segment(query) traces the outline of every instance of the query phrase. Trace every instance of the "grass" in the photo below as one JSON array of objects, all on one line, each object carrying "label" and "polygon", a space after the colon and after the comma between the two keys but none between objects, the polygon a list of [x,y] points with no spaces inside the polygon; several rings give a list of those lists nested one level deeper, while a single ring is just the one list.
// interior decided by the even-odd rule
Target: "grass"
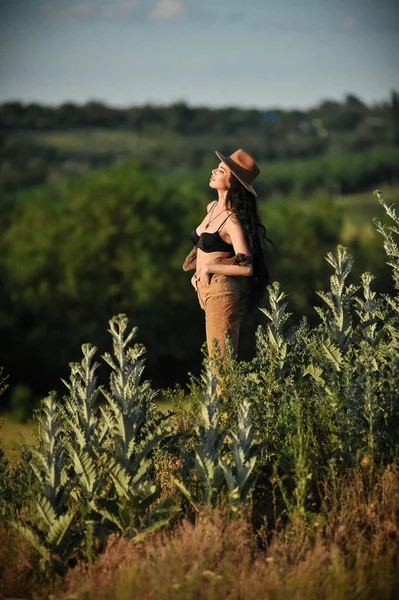
[{"label": "grass", "polygon": [[23,443],[29,446],[33,446],[36,441],[36,426],[33,422],[23,423],[16,421],[10,416],[4,415],[1,421],[0,430],[0,435],[1,445],[10,464],[14,465],[17,461],[20,454],[20,448]]},{"label": "grass", "polygon": [[34,143],[60,151],[72,152],[85,155],[91,154],[95,155],[107,153],[115,153],[115,159],[121,153],[135,156],[144,151],[148,152],[157,147],[160,140],[147,135],[142,135],[131,131],[121,130],[93,129],[89,128],[86,130],[71,130],[60,132],[36,132],[27,134]]},{"label": "grass", "polygon": [[[373,218],[377,217],[384,223],[388,223],[389,219],[383,208],[378,202],[372,191],[339,197],[335,197],[335,201],[342,215],[342,227],[340,237],[340,243],[351,248],[357,259],[353,273],[357,276],[362,272],[366,270],[379,274],[376,286],[383,286],[380,291],[385,293],[389,292],[391,279],[390,270],[386,262],[386,256],[381,243],[380,237],[376,232]],[[399,186],[383,188],[384,197],[388,205],[399,203]]]},{"label": "grass", "polygon": [[[36,443],[36,424],[30,421],[27,423],[22,423],[16,420],[12,416],[5,414],[0,422],[0,442],[6,457],[11,465],[15,465],[20,455],[20,450],[22,443],[29,447],[32,446]],[[159,409],[164,412],[172,409],[172,404],[168,401],[162,399],[156,402]]]},{"label": "grass", "polygon": [[[337,205],[343,212],[345,218],[357,224],[369,224],[373,227],[371,222],[373,217],[377,216],[383,220],[385,216],[385,212],[379,204],[371,191],[360,193],[335,197],[335,201]],[[391,187],[382,187],[385,199],[388,204],[399,203],[399,186],[393,186]]]},{"label": "grass", "polygon": [[117,535],[111,536],[105,549],[95,562],[80,561],[69,569],[65,576],[52,583],[44,582],[36,576],[37,554],[16,532],[0,530],[0,569],[4,597],[45,598],[79,600],[192,600],[394,600],[399,584],[399,471],[395,466],[376,473],[371,465],[364,465],[360,470],[337,480],[333,488],[324,487],[324,504],[319,513],[302,518],[293,518],[283,526],[280,522],[272,532],[266,524],[254,531],[248,513],[232,520],[222,508],[200,513],[195,521],[184,519],[172,528],[151,535],[138,544]]}]

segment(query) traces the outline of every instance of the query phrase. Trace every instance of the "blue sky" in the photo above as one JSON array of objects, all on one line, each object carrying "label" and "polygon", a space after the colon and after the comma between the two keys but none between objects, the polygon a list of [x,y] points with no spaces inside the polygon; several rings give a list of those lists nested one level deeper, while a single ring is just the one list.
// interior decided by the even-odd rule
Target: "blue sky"
[{"label": "blue sky", "polygon": [[95,99],[114,106],[140,105],[146,103],[158,105],[184,101],[193,106],[236,106],[262,108],[307,108],[327,98],[341,100],[349,92],[369,103],[388,98],[391,90],[399,90],[399,0],[181,0],[0,0],[0,101],[15,99],[55,104],[70,101],[81,103]]}]

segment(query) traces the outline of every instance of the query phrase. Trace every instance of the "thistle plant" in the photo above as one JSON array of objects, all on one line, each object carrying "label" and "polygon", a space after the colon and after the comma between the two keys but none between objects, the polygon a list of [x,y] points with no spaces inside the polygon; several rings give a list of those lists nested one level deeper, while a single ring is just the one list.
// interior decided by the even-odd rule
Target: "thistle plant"
[{"label": "thistle plant", "polygon": [[345,286],[345,282],[352,268],[354,260],[347,248],[340,245],[337,248],[337,256],[335,257],[332,253],[328,253],[326,257],[327,262],[333,267],[334,272],[330,279],[331,292],[324,292],[318,291],[317,293],[324,301],[327,306],[326,308],[315,307],[325,326],[328,334],[342,352],[346,351],[350,343],[352,334],[352,327],[351,306],[353,302],[353,296],[359,288],[353,285]]},{"label": "thistle plant", "polygon": [[0,395],[3,393],[8,386],[6,383],[5,383],[8,378],[8,376],[3,376],[3,367],[0,367]]},{"label": "thistle plant", "polygon": [[92,361],[97,349],[89,344],[82,344],[83,358],[81,363],[70,363],[71,372],[69,382],[62,380],[70,392],[64,399],[62,410],[68,436],[67,449],[72,461],[76,480],[72,494],[79,501],[84,494],[86,500],[93,497],[104,485],[104,473],[102,469],[98,469],[99,459],[104,451],[103,444],[107,430],[107,426],[100,418],[100,413],[97,403],[99,392],[97,385],[96,371],[100,364]]},{"label": "thistle plant", "polygon": [[110,329],[113,345],[113,356],[106,352],[103,357],[111,368],[110,389],[101,388],[102,393],[106,400],[106,405],[101,407],[101,412],[108,429],[108,434],[116,456],[127,469],[129,467],[134,446],[145,433],[146,422],[157,413],[153,399],[155,395],[148,381],[141,382],[144,366],[144,347],[137,344],[132,348],[128,346],[138,332],[136,327],[127,333],[128,319],[123,315],[119,315],[110,320]]},{"label": "thistle plant", "polygon": [[279,370],[279,375],[284,376],[284,365],[287,353],[287,338],[284,329],[285,324],[291,314],[286,311],[288,304],[285,300],[288,296],[280,290],[280,283],[274,282],[272,286],[268,286],[270,309],[261,308],[260,310],[266,315],[270,322],[266,327],[267,335],[270,345],[273,350],[274,360]]},{"label": "thistle plant", "polygon": [[[36,503],[37,513],[33,519],[24,523],[15,523],[15,527],[30,540],[42,555],[42,566],[55,571],[65,569],[69,556],[81,553],[92,556],[96,536],[103,538],[110,532],[118,530],[137,539],[169,522],[180,508],[174,498],[170,497],[153,507],[160,494],[154,475],[153,453],[171,437],[170,414],[159,413],[153,401],[154,394],[149,383],[141,380],[144,364],[143,358],[144,350],[141,346],[128,347],[136,330],[127,333],[127,320],[122,314],[110,320],[110,329],[113,339],[114,355],[106,354],[105,358],[112,369],[109,390],[97,387],[96,374],[98,363],[94,361],[95,348],[87,344],[82,346],[83,358],[81,363],[72,363],[70,379],[66,383],[69,393],[60,404],[53,393],[44,400],[39,418],[39,447],[33,451],[31,466],[38,480],[41,491]],[[105,405],[97,405],[100,390],[107,401]]]},{"label": "thistle plant", "polygon": [[33,459],[30,463],[40,485],[40,494],[36,502],[37,514],[41,522],[41,527],[33,521],[22,524],[20,521],[13,523],[14,527],[29,540],[42,556],[42,566],[44,570],[48,568],[60,571],[64,570],[68,559],[75,551],[82,539],[82,531],[74,521],[74,512],[70,505],[69,499],[70,485],[66,462],[67,457],[63,442],[64,429],[59,405],[54,394],[50,394],[43,402],[39,423],[41,443],[38,449],[33,451]]},{"label": "thistle plant", "polygon": [[[387,225],[383,225],[377,217],[373,219],[377,232],[382,235],[384,248],[388,258],[387,264],[391,266],[392,270],[392,276],[395,289],[399,291],[399,247],[392,234],[399,236],[399,217],[393,205],[392,206],[388,206],[385,201],[382,193],[376,189],[375,194],[378,200],[383,207],[386,213],[394,224]],[[392,305],[398,313],[399,309],[397,302]]]},{"label": "thistle plant", "polygon": [[217,379],[213,371],[213,363],[209,361],[205,372],[202,376],[203,384],[203,399],[199,418],[200,422],[195,429],[197,441],[194,447],[194,469],[197,480],[197,492],[191,493],[186,482],[190,481],[191,462],[190,457],[187,457],[182,470],[182,480],[174,477],[174,482],[178,488],[198,512],[200,505],[215,506],[224,482],[223,473],[219,460],[225,438],[225,434],[221,424],[219,412],[220,400],[216,392]]},{"label": "thistle plant", "polygon": [[[390,225],[382,224],[380,219],[374,217],[373,221],[377,231],[383,237],[383,245],[388,258],[387,263],[392,269],[392,277],[395,291],[397,291],[396,296],[384,295],[384,300],[398,318],[399,312],[399,249],[398,244],[393,235],[399,236],[399,217],[394,206],[388,206],[385,201],[381,192],[377,189],[374,193],[387,214],[393,222]],[[398,339],[397,331],[392,331],[393,336]]]},{"label": "thistle plant", "polygon": [[281,386],[285,386],[285,380],[293,378],[290,370],[288,353],[290,345],[291,332],[286,330],[286,323],[291,314],[287,310],[288,303],[286,294],[281,291],[279,282],[275,282],[268,288],[269,300],[269,308],[260,309],[268,320],[265,326],[259,326],[256,333],[256,357],[244,366],[240,380],[242,388],[236,392],[237,400],[235,404],[239,405],[243,398],[247,398],[250,402],[256,436],[266,442],[262,450],[265,460],[270,460],[275,450],[275,444],[280,436],[277,424],[277,417],[281,400]]},{"label": "thistle plant", "polygon": [[399,443],[398,434],[399,428],[397,381],[399,369],[399,282],[399,249],[397,237],[399,233],[399,216],[393,206],[388,206],[385,201],[382,192],[376,189],[375,194],[391,221],[390,225],[385,225],[377,218],[373,219],[377,232],[382,236],[384,248],[388,258],[387,263],[392,268],[392,277],[396,295],[382,295],[384,305],[381,309],[384,320],[383,329],[386,337],[379,336],[379,370],[381,374],[379,382],[379,399],[380,409],[379,424],[384,424],[383,428],[379,427],[375,430],[379,433],[381,447],[390,454],[395,451],[395,443]]},{"label": "thistle plant", "polygon": [[257,479],[254,470],[257,458],[261,445],[255,442],[253,432],[249,401],[244,399],[239,406],[238,425],[237,431],[232,431],[228,433],[231,441],[229,445],[230,452],[225,459],[219,457],[219,464],[222,470],[227,485],[228,491],[229,504],[233,512],[237,512],[241,506],[251,498]]},{"label": "thistle plant", "polygon": [[[128,320],[124,315],[119,315],[110,320],[110,331],[113,343],[113,355],[106,353],[103,358],[111,366],[110,389],[100,388],[107,403],[100,409],[107,428],[105,443],[112,451],[104,454],[102,464],[114,487],[114,496],[93,499],[92,507],[124,533],[135,535],[142,526],[142,520],[146,517],[145,525],[150,521],[152,529],[163,524],[174,515],[178,507],[169,499],[150,515],[146,514],[149,508],[160,495],[160,491],[154,482],[154,472],[153,457],[154,450],[172,436],[172,429],[169,423],[171,414],[164,414],[157,410],[153,401],[155,395],[147,381],[141,382],[144,365],[143,355],[145,351],[141,345],[129,346],[137,331],[137,327],[127,332]],[[170,510],[165,510],[166,504]]]},{"label": "thistle plant", "polygon": [[68,483],[68,478],[65,468],[66,454],[63,439],[65,432],[59,404],[55,393],[51,393],[48,397],[44,399],[40,416],[38,418],[40,445],[38,449],[33,450],[33,458],[31,466],[37,478],[41,483],[43,488],[43,495],[51,504],[56,513],[59,514],[66,508],[66,498],[65,487]]},{"label": "thistle plant", "polygon": [[376,292],[371,289],[371,284],[375,278],[371,273],[367,272],[361,275],[363,297],[355,297],[355,312],[359,319],[362,337],[368,341],[371,345],[375,345],[378,333],[377,324],[383,322],[384,318],[380,301]]},{"label": "thistle plant", "polygon": [[[327,260],[335,270],[330,279],[330,292],[317,292],[327,305],[327,308],[315,308],[321,317],[327,337],[322,334],[319,338],[319,353],[313,356],[315,370],[309,372],[319,384],[315,407],[324,430],[322,436],[327,443],[333,458],[340,464],[349,466],[368,448],[374,447],[370,438],[371,426],[376,414],[376,384],[377,376],[372,375],[371,370],[378,371],[376,350],[378,321],[383,318],[380,309],[378,298],[371,288],[373,277],[370,273],[363,274],[361,279],[363,296],[355,296],[360,286],[346,285],[346,280],[350,273],[354,261],[346,248],[338,245],[336,257],[328,253]],[[321,433],[317,423],[313,427]]]},{"label": "thistle plant", "polygon": [[[200,422],[195,429],[196,441],[194,448],[194,459],[190,456],[186,458],[181,471],[181,478],[173,478],[176,485],[198,513],[201,506],[214,507],[227,491],[230,508],[235,513],[252,495],[257,478],[254,472],[254,468],[261,445],[255,442],[250,414],[250,402],[242,399],[238,407],[238,429],[224,429],[221,423],[222,397],[217,394],[217,378],[214,373],[216,364],[210,360],[202,377],[203,385],[203,397],[200,414]],[[195,474],[195,483],[192,483],[192,470]]]},{"label": "thistle plant", "polygon": [[69,395],[65,397],[63,406],[64,418],[73,437],[77,446],[81,449],[87,449],[89,445],[94,457],[96,454],[96,450],[101,443],[105,433],[105,429],[100,430],[100,416],[98,407],[96,402],[99,394],[99,389],[97,386],[97,378],[95,374],[100,364],[92,361],[97,349],[89,344],[83,344],[81,348],[83,355],[82,363],[70,363],[71,372],[69,382],[62,380],[69,391]]}]

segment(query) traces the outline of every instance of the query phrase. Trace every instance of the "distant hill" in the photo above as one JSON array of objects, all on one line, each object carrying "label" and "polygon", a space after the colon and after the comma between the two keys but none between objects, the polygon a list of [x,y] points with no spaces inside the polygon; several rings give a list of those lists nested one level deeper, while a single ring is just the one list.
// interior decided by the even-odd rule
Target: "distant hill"
[{"label": "distant hill", "polygon": [[53,177],[66,177],[134,158],[143,170],[162,172],[182,172],[212,165],[214,161],[214,148],[227,155],[240,146],[254,154],[258,161],[272,162],[365,152],[399,145],[399,94],[393,91],[391,97],[382,103],[367,105],[353,95],[348,95],[343,102],[326,100],[307,111],[271,109],[266,111],[242,109],[235,107],[216,109],[204,107],[191,107],[183,103],[166,106],[149,105],[119,109],[96,102],[79,105],[68,103],[55,107],[17,102],[8,102],[0,105],[0,190],[10,191],[46,182]]}]

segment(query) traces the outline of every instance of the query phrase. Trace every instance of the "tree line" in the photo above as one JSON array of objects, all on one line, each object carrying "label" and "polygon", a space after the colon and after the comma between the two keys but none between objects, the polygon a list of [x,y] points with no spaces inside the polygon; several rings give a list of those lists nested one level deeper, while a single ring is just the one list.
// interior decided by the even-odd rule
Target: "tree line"
[{"label": "tree line", "polygon": [[[285,110],[276,108],[264,109],[247,109],[236,107],[215,108],[203,107],[192,107],[183,102],[179,102],[165,106],[147,105],[124,108],[110,107],[99,101],[91,101],[81,105],[69,102],[58,106],[49,106],[36,103],[6,102],[0,104],[0,126],[3,131],[32,130],[60,130],[92,127],[114,129],[128,129],[143,133],[149,131],[154,133],[166,130],[185,135],[197,135],[210,130],[220,135],[228,135],[233,131],[239,134],[248,131],[256,131],[260,128],[265,132],[283,133],[297,129],[306,134],[316,133],[320,137],[326,137],[330,131],[352,132],[363,126],[363,135],[372,134],[376,135],[394,124],[397,128],[399,115],[399,93],[393,90],[390,100],[369,105],[350,93],[342,102],[326,100],[308,110]],[[396,128],[391,141],[398,141],[394,136],[398,133]]]},{"label": "tree line", "polygon": [[339,155],[397,146],[399,139],[399,94],[393,91],[390,99],[369,106],[353,95],[349,95],[341,102],[327,100],[308,110],[258,109],[191,107],[182,102],[166,106],[147,105],[118,109],[93,101],[83,105],[68,103],[54,107],[31,103],[9,102],[0,105],[0,159],[2,166],[0,173],[0,189],[15,189],[44,182],[53,175],[62,176],[79,173],[133,158],[139,161],[142,168],[178,172],[208,165],[214,148],[227,155],[238,145],[253,153],[259,161],[271,162],[324,156],[330,154]]}]

